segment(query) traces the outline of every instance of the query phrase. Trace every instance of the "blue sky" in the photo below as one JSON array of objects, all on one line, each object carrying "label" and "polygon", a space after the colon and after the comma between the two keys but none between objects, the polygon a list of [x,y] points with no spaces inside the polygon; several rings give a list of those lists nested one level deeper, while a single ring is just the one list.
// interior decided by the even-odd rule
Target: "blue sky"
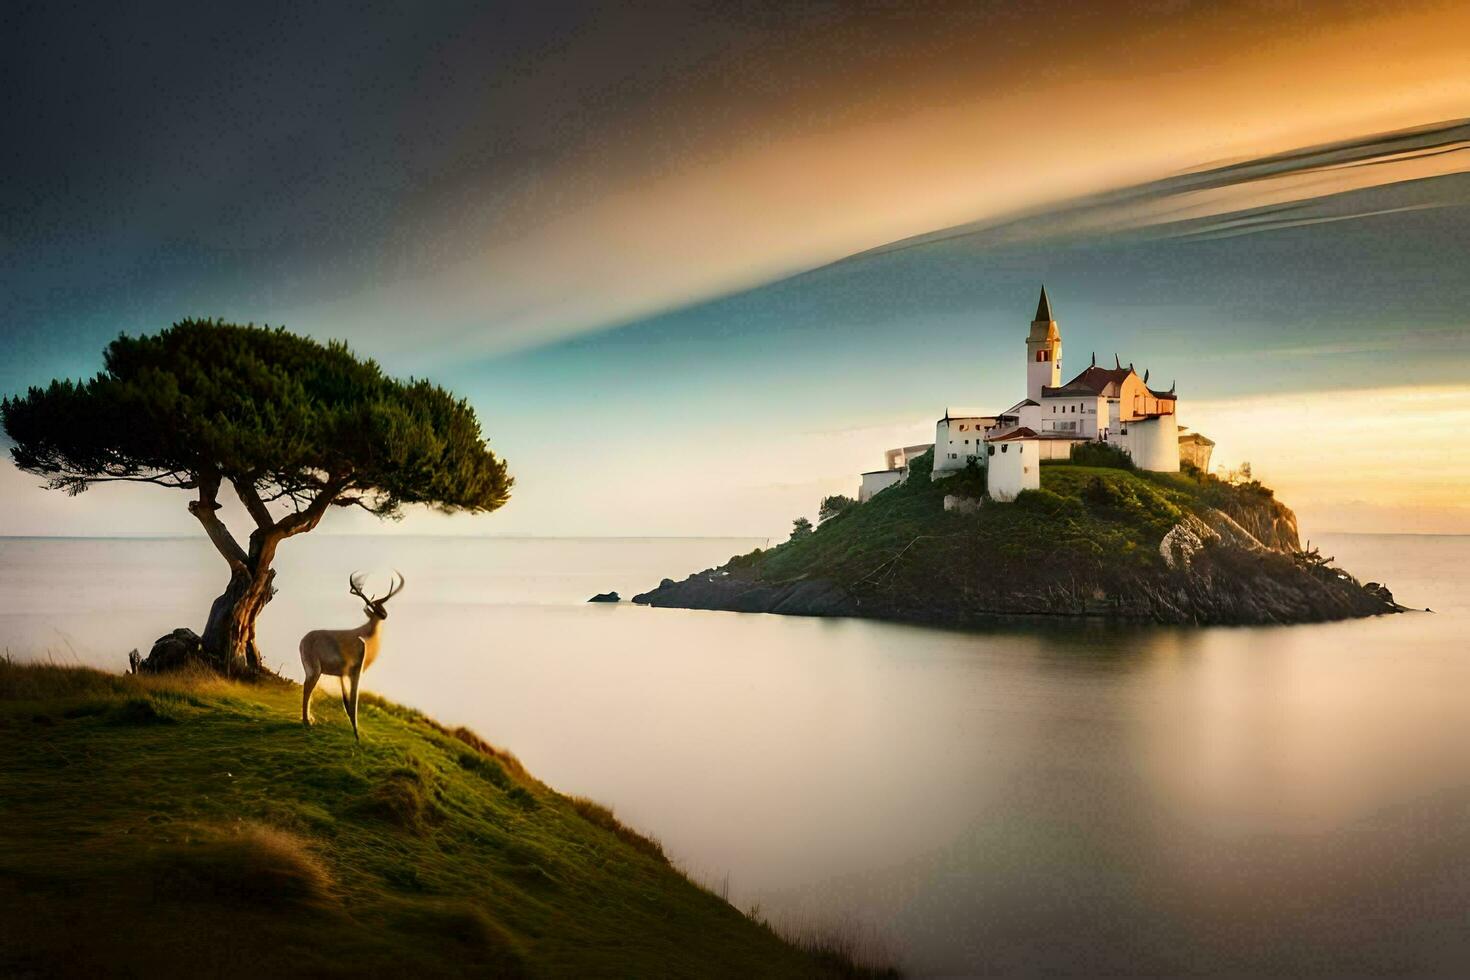
[{"label": "blue sky", "polygon": [[[1470,14],[1445,4],[1293,6],[1183,3],[1107,19],[1068,5],[939,5],[923,10],[702,6],[510,8],[369,6],[350,19],[326,6],[226,14],[160,5],[129,15],[23,7],[6,15],[0,101],[10,133],[0,191],[0,392],[96,370],[106,341],[193,314],[280,324],[319,337],[342,337],[398,374],[426,374],[469,396],[519,483],[505,511],[472,521],[415,515],[393,529],[408,532],[776,535],[827,492],[848,491],[889,445],[932,439],[932,421],[948,404],[998,408],[1018,397],[1021,339],[1041,281],[1055,298],[1069,370],[1116,353],[1180,387],[1182,419],[1216,436],[1230,462],[1250,458],[1316,528],[1470,530],[1449,445],[1467,402],[1467,126],[1456,121],[1470,97],[1459,44]],[[180,501],[151,488],[104,488],[76,500],[53,499],[8,466],[0,470],[1,533],[194,533]],[[1380,440],[1414,447],[1375,464],[1343,457]],[[344,514],[336,530],[371,529]]]}]

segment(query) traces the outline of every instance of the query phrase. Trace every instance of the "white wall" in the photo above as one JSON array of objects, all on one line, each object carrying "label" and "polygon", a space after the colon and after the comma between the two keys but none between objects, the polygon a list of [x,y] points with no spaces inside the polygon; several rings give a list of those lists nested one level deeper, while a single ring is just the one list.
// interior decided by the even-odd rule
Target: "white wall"
[{"label": "white wall", "polygon": [[1136,420],[1124,423],[1128,433],[1115,436],[1111,441],[1128,451],[1135,465],[1142,470],[1165,472],[1176,472],[1180,469],[1177,420],[1175,415],[1170,414],[1153,418]]},{"label": "white wall", "polygon": [[1097,437],[1100,427],[1106,428],[1108,424],[1108,411],[1107,400],[1099,395],[1043,398],[1039,413],[1039,424],[1031,427],[1037,431],[1055,431],[1090,439]]},{"label": "white wall", "polygon": [[1001,502],[1012,501],[1022,490],[1040,488],[1040,463],[1038,440],[1016,439],[992,443],[987,449],[987,489],[992,499]]},{"label": "white wall", "polygon": [[901,482],[906,476],[906,470],[891,469],[862,474],[858,498],[860,502],[866,502],[874,495],[883,489]]},{"label": "white wall", "polygon": [[1065,460],[1071,457],[1073,448],[1077,443],[1065,440],[1055,439],[1038,440],[1039,458],[1044,460],[1055,459]]},{"label": "white wall", "polygon": [[1042,427],[1042,409],[1039,405],[1025,405],[1019,409],[1019,426],[1030,428],[1034,431],[1040,431]]},{"label": "white wall", "polygon": [[934,452],[933,478],[937,479],[965,468],[969,459],[974,458],[981,465],[985,465],[984,448],[984,428],[994,421],[993,417],[967,417],[961,418],[940,419],[936,424]]}]

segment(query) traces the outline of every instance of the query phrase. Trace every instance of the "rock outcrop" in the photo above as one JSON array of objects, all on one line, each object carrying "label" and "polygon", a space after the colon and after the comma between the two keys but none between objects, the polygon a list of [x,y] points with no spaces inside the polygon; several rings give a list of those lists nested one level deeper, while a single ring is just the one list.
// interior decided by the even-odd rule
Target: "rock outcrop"
[{"label": "rock outcrop", "polygon": [[1032,491],[1006,506],[967,501],[928,481],[908,481],[816,530],[815,537],[732,558],[730,562],[635,596],[633,602],[652,606],[816,616],[851,616],[965,628],[1015,618],[1203,625],[1288,624],[1360,617],[1400,611],[1390,592],[1376,582],[1365,586],[1314,551],[1301,551],[1294,514],[1258,483],[1238,486],[1207,478],[1175,480],[1101,468],[1078,470],[1054,469],[1053,490]]},{"label": "rock outcrop", "polygon": [[190,628],[178,628],[156,640],[146,658],[139,658],[136,650],[129,655],[131,670],[136,673],[166,673],[186,668],[196,663],[203,664],[207,663],[200,636]]},{"label": "rock outcrop", "polygon": [[1264,547],[1281,552],[1295,552],[1301,548],[1296,518],[1293,511],[1269,495],[1269,491],[1260,501],[1248,504],[1235,499],[1222,501],[1220,512],[1234,522]]},{"label": "rock outcrop", "polygon": [[632,597],[634,603],[659,607],[772,613],[809,616],[841,616],[858,614],[858,605],[848,593],[834,583],[823,580],[804,580],[778,585],[760,584],[721,570],[709,569],[690,576],[681,582],[665,579],[658,588]]}]

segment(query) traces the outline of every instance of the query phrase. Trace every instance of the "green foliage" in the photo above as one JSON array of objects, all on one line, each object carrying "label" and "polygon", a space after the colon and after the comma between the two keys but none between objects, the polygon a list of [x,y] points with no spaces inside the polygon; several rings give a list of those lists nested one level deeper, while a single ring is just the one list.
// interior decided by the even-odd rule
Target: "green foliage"
[{"label": "green foliage", "polygon": [[819,522],[825,522],[845,512],[859,503],[856,499],[839,494],[823,498],[819,507]]},{"label": "green foliage", "polygon": [[1116,446],[1104,442],[1091,441],[1074,444],[1068,463],[1072,465],[1107,468],[1114,468],[1135,471],[1136,467],[1128,453]]},{"label": "green foliage", "polygon": [[791,533],[790,540],[795,541],[811,536],[813,533],[813,526],[809,519],[803,517],[799,517],[793,521],[793,528]]},{"label": "green foliage", "polygon": [[944,478],[941,484],[945,494],[950,494],[977,499],[988,497],[987,477],[986,469],[975,460],[971,458],[964,468]]},{"label": "green foliage", "polygon": [[742,555],[733,556],[725,565],[729,568],[740,568],[758,564],[765,553],[763,549],[757,547],[752,552]]},{"label": "green foliage", "polygon": [[467,402],[426,381],[390,379],[373,361],[356,358],[341,342],[322,343],[277,329],[186,319],[153,336],[119,337],[104,352],[104,370],[88,381],[57,380],[0,403],[0,422],[15,444],[11,452],[17,466],[75,494],[97,480],[137,480],[190,489],[211,475],[257,491],[266,499],[302,499],[335,486],[341,503],[356,503],[381,516],[393,516],[403,504],[422,503],[444,510],[488,511],[506,503],[512,483],[504,464],[483,443],[477,418]]},{"label": "green foliage", "polygon": [[[209,675],[123,676],[76,668],[20,665],[0,656],[0,787],[6,833],[0,836],[0,974],[62,976],[804,976],[834,975],[836,967],[793,946],[678,873],[653,840],[625,826],[604,806],[556,793],[525,772],[510,754],[379,697],[363,698],[368,737],[357,745],[341,712],[325,712],[311,731],[299,725],[300,687],[281,683],[241,684]],[[175,723],[114,723],[114,718],[162,713],[167,708]]]},{"label": "green foliage", "polygon": [[1204,483],[1176,474],[1144,473],[1112,465],[1093,467],[1062,463],[1042,467],[1042,488],[1021,493],[1012,504],[989,501],[971,514],[942,509],[945,494],[971,495],[966,485],[983,486],[983,472],[930,481],[927,460],[915,461],[909,478],[809,535],[729,564],[730,573],[774,585],[818,577],[840,584],[874,614],[922,616],[929,605],[942,606],[947,619],[956,608],[984,608],[992,597],[1045,596],[1061,582],[1072,596],[1125,594],[1137,577],[1164,571],[1158,548],[1163,535],[1189,511],[1225,504],[1235,508],[1250,507],[1254,489],[1233,487],[1212,479]]},{"label": "green foliage", "polygon": [[1075,498],[1062,496],[1046,488],[1024,490],[1018,494],[1014,502],[1017,508],[1045,519],[1078,518],[1082,517],[1082,507]]}]

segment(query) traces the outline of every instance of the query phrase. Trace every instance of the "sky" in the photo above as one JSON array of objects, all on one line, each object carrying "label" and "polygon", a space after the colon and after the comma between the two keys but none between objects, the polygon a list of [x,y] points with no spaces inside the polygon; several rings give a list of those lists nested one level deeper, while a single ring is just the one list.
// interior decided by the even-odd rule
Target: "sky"
[{"label": "sky", "polygon": [[[402,5],[6,5],[0,24],[0,393],[97,370],[106,341],[196,315],[277,324],[320,338],[342,338],[398,375],[427,375],[468,396],[518,481],[511,504],[476,519],[411,514],[394,533],[779,535],[828,492],[851,492],[888,446],[932,440],[932,423],[949,405],[1001,406],[1019,397],[1021,342],[1040,281],[1049,285],[1072,368],[1093,350],[1119,354],[1179,383],[1182,421],[1216,438],[1220,462],[1250,461],[1313,530],[1470,531],[1467,455],[1454,449],[1470,405],[1466,276],[1470,79],[1462,56],[1470,9],[1457,3],[1155,3],[1120,7],[1061,3]],[[109,486],[70,500],[1,464],[0,534],[196,533],[179,493]],[[327,531],[377,530],[365,515],[334,515]]]}]

